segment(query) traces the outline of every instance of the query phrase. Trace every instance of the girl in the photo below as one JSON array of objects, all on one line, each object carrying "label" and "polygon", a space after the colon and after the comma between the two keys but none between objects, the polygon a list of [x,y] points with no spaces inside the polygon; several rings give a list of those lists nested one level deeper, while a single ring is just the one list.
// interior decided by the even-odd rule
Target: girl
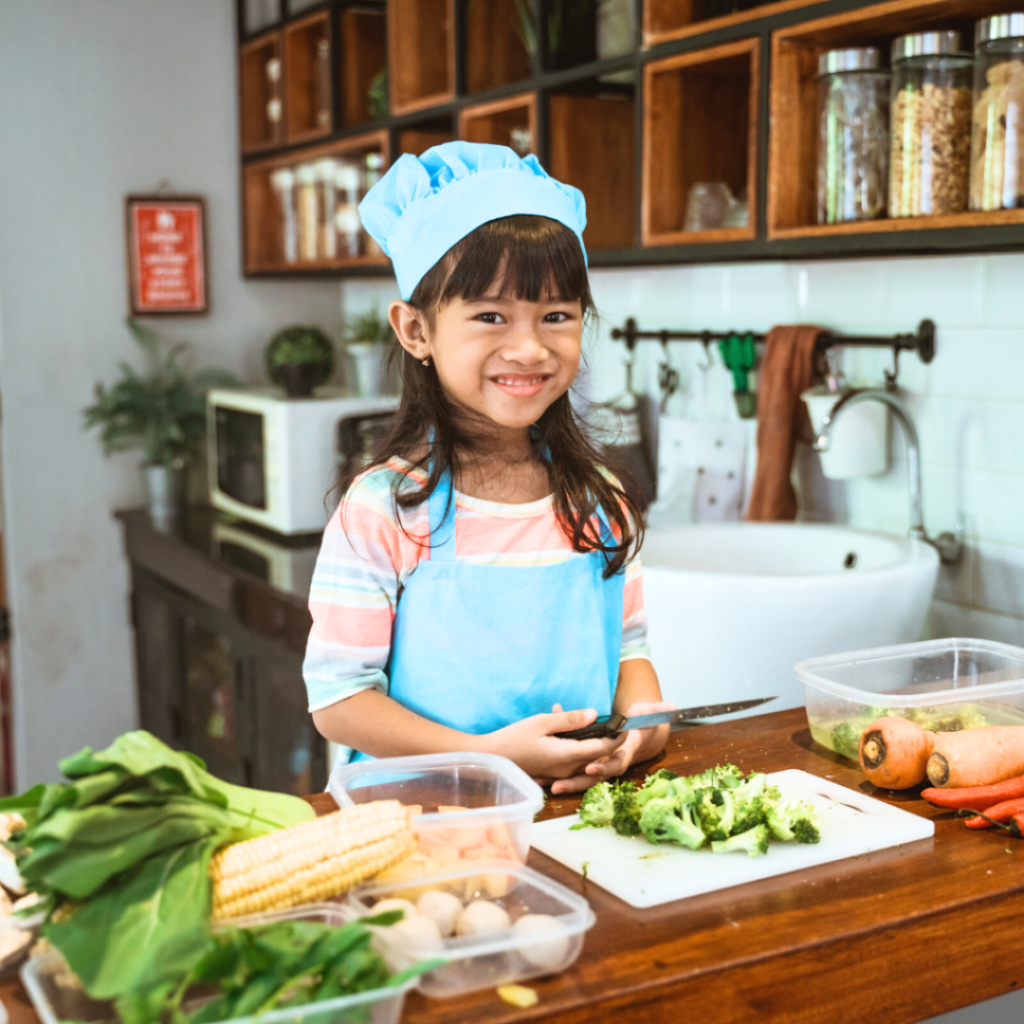
[{"label": "girl", "polygon": [[388,316],[403,350],[403,394],[393,429],[369,468],[348,485],[325,534],[309,599],[314,622],[303,670],[317,730],[361,758],[466,750],[504,754],[558,794],[585,788],[657,753],[664,746],[667,726],[582,742],[557,737],[614,710],[627,715],[668,710],[649,659],[638,559],[642,522],[635,500],[603,468],[575,418],[567,395],[579,367],[583,325],[592,304],[582,240],[586,214],[581,193],[547,176],[534,157],[521,159],[508,148],[459,142],[401,157],[359,205],[364,225],[393,260],[402,300],[391,304]]}]

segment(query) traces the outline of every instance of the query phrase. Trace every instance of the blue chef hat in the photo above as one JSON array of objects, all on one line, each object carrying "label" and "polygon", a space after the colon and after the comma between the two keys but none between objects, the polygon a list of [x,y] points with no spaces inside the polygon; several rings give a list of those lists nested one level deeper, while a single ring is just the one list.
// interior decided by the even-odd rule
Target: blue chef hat
[{"label": "blue chef hat", "polygon": [[401,295],[407,301],[422,278],[457,242],[486,222],[521,213],[551,218],[569,227],[581,241],[586,222],[585,201],[582,192],[549,176],[532,154],[522,159],[509,147],[456,141],[433,147],[418,157],[404,153],[359,204],[359,213],[364,226],[393,262]]}]

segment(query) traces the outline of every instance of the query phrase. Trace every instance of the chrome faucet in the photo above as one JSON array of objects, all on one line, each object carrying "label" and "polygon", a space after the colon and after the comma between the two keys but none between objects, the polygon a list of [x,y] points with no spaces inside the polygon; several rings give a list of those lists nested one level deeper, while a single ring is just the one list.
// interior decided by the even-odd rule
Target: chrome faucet
[{"label": "chrome faucet", "polygon": [[919,441],[917,431],[906,405],[895,395],[879,388],[851,389],[844,394],[823,419],[820,433],[814,443],[814,450],[824,453],[829,448],[832,430],[836,421],[843,410],[866,401],[878,401],[890,408],[904,433],[907,447],[907,468],[910,502],[910,536],[920,539],[935,548],[943,564],[956,564],[962,556],[963,523],[959,520],[953,532],[944,532],[935,538],[928,537],[924,526],[922,504],[922,492]]}]

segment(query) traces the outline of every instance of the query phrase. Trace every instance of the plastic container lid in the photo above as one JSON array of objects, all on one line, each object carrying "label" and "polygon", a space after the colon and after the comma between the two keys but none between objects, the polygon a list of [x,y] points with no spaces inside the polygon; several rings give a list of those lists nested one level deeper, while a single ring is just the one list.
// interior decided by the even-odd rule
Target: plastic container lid
[{"label": "plastic container lid", "polygon": [[975,46],[997,40],[1024,37],[1024,12],[1016,12],[1007,14],[997,15],[981,19],[977,23],[975,29]]},{"label": "plastic container lid", "polygon": [[818,67],[819,76],[845,72],[866,71],[884,71],[881,65],[881,51],[875,47],[863,47],[832,50],[822,53],[819,58]]},{"label": "plastic container lid", "polygon": [[871,695],[886,694],[885,704],[895,708],[915,707],[924,704],[932,705],[1019,693],[1024,689],[1024,649],[992,641],[963,638],[943,639],[869,649],[809,659],[796,664],[794,670],[797,681],[830,694],[865,703],[873,703]]},{"label": "plastic container lid", "polygon": [[963,52],[961,34],[956,31],[948,30],[917,33],[900,36],[892,43],[891,58],[893,63],[912,58],[930,56],[970,56]]}]

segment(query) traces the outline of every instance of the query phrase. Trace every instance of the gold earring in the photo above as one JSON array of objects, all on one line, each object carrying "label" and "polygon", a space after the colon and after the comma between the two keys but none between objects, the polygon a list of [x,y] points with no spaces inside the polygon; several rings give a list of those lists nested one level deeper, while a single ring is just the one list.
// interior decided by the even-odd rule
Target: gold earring
[{"label": "gold earring", "polygon": [[430,367],[430,357],[429,357],[422,359],[422,365],[426,367]]}]

